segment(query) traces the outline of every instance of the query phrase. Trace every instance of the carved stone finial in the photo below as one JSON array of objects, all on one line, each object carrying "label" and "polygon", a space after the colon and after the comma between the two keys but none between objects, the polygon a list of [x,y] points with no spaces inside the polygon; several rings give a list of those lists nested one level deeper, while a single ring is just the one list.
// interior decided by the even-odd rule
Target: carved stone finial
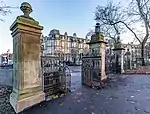
[{"label": "carved stone finial", "polygon": [[32,6],[27,2],[23,2],[21,5],[20,9],[21,9],[24,14],[24,16],[29,17],[29,15],[33,10],[32,11]]}]

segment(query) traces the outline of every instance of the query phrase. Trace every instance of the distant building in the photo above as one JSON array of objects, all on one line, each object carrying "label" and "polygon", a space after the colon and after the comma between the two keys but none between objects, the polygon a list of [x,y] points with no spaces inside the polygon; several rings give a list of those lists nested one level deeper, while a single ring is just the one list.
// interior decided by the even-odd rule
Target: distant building
[{"label": "distant building", "polygon": [[86,48],[89,48],[87,43],[86,45],[86,43],[88,40],[84,38],[81,38],[77,37],[76,33],[73,33],[73,36],[69,36],[66,31],[64,34],[65,35],[60,34],[59,30],[54,29],[52,30],[51,30],[48,36],[43,37],[44,53],[43,51],[44,55],[47,55],[54,56],[58,55],[62,56],[63,60],[68,61],[75,62],[79,62],[81,60],[82,56],[83,53]]},{"label": "distant building", "polygon": [[2,53],[0,56],[0,65],[3,64],[12,64],[13,59],[12,61],[13,58],[13,54],[8,52],[6,53]]},{"label": "distant building", "polygon": [[[127,44],[122,43],[122,47],[125,49],[124,54],[124,60],[127,60],[127,58],[130,58],[131,64],[132,62],[131,66],[134,66],[134,64],[141,64],[140,61],[142,60],[141,57],[141,45],[139,44],[135,44],[132,42]],[[144,59],[147,64],[149,64],[150,62],[150,42],[147,42],[144,49]],[[114,48],[113,45],[114,43],[112,39],[110,39],[109,42],[108,47],[106,48],[111,49],[112,56],[114,54],[112,49]]]}]

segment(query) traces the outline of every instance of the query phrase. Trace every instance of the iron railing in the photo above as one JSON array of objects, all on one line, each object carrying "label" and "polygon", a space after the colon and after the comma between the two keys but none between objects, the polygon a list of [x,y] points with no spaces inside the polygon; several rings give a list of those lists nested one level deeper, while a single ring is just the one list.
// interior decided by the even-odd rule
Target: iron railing
[{"label": "iron railing", "polygon": [[63,93],[66,93],[70,88],[71,78],[71,74],[69,71],[67,74],[66,69],[66,65],[61,61],[59,57],[43,56],[42,55],[41,61],[43,79],[43,88],[46,95],[47,100],[48,99],[52,99],[52,96],[55,95],[59,95]]}]

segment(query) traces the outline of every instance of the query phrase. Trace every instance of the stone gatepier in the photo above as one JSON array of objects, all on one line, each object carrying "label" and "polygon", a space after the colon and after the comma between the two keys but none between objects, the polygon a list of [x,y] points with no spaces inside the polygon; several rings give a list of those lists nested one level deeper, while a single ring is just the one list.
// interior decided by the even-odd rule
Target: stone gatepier
[{"label": "stone gatepier", "polygon": [[32,12],[32,8],[30,4],[26,2],[24,2],[23,4],[22,2],[20,9],[23,11],[24,15],[18,16],[9,29],[13,32],[11,34],[13,38],[13,90],[10,96],[10,103],[14,109],[17,114],[27,108],[39,103],[45,100],[45,94],[42,90],[42,86],[41,69],[41,60],[40,56],[41,52],[40,44],[41,30],[43,30],[43,27],[38,24],[40,23],[36,21],[31,17],[28,15]]},{"label": "stone gatepier", "polygon": [[105,40],[103,35],[99,32],[100,27],[99,23],[97,23],[95,29],[95,34],[91,36],[91,41],[88,43],[90,48],[90,52],[85,56],[83,56],[82,61],[82,84],[88,86],[94,86],[98,87],[103,86],[103,82],[107,80],[107,78],[105,66],[106,62],[105,64],[105,53],[107,41]]},{"label": "stone gatepier", "polygon": [[118,74],[123,73],[124,73],[124,50],[126,50],[122,47],[121,43],[120,38],[118,35],[117,42],[114,46],[114,49],[113,49],[115,56],[115,62],[116,66],[115,64],[115,69],[116,73],[120,73]]}]

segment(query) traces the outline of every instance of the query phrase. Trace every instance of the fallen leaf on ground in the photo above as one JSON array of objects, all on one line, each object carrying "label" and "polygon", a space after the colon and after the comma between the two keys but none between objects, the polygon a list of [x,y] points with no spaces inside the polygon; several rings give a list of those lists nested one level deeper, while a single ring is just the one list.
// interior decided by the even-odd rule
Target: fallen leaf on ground
[{"label": "fallen leaf on ground", "polygon": [[62,104],[64,103],[60,103],[60,106],[64,105]]},{"label": "fallen leaf on ground", "polygon": [[79,102],[80,102],[80,100],[76,101]]},{"label": "fallen leaf on ground", "polygon": [[91,109],[94,109],[94,106],[90,106]]},{"label": "fallen leaf on ground", "polygon": [[143,111],[146,113],[150,113],[149,111],[145,110]]}]

